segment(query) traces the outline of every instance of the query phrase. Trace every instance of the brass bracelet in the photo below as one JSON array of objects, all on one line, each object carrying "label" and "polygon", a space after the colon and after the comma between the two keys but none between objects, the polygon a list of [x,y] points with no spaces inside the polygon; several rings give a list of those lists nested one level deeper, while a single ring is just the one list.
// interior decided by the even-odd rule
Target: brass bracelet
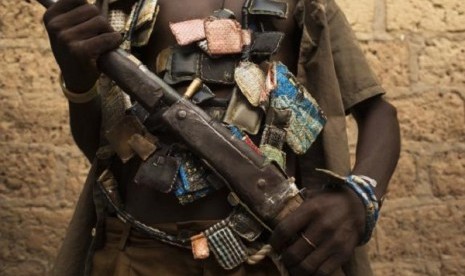
[{"label": "brass bracelet", "polygon": [[64,95],[68,100],[70,102],[80,104],[89,102],[99,95],[98,82],[97,80],[95,84],[94,84],[92,88],[87,91],[83,93],[75,93],[68,90],[65,85],[62,75],[60,75],[60,84],[62,91]]}]

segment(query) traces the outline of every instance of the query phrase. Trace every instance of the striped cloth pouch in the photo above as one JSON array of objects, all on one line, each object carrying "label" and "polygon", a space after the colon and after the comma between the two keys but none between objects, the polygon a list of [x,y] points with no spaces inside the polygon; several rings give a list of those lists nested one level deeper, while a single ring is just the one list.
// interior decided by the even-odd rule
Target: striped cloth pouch
[{"label": "striped cloth pouch", "polygon": [[277,87],[271,92],[270,97],[271,106],[278,109],[288,109],[292,111],[289,127],[286,134],[286,142],[296,154],[304,154],[315,140],[323,128],[326,118],[316,101],[302,85],[298,83],[295,77],[283,63],[275,63],[277,80]]}]

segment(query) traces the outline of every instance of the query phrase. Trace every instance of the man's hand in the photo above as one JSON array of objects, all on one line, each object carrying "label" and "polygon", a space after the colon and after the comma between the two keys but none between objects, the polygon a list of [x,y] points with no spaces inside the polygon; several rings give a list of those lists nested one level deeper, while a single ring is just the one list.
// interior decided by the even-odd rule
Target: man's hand
[{"label": "man's hand", "polygon": [[122,40],[121,35],[113,30],[106,20],[100,13],[97,7],[91,4],[87,4],[85,0],[61,0],[49,8],[44,15],[44,21],[49,37],[53,53],[62,72],[64,80],[68,89],[77,93],[87,91],[93,86],[99,75],[98,71],[95,64],[95,60],[102,54],[118,47]]},{"label": "man's hand", "polygon": [[[292,275],[328,275],[348,260],[357,244],[361,241],[365,230],[365,206],[355,193],[347,187],[328,189],[307,194],[305,201],[298,209],[283,220],[276,228],[271,238],[271,244],[277,252],[281,252],[282,260]],[[399,157],[400,147],[400,136],[399,125],[396,114],[396,109],[382,98],[378,96],[366,100],[353,107],[352,112],[356,120],[358,129],[358,137],[355,166],[352,174],[369,176],[377,181],[375,192],[378,200],[384,195],[390,178],[393,172]]]},{"label": "man's hand", "polygon": [[303,204],[295,211],[278,224],[271,238],[271,244],[276,251],[281,253],[282,260],[288,269],[291,275],[328,275],[349,259],[364,233],[365,221],[365,212],[364,205],[354,192],[345,187],[341,187],[310,193],[308,194]]}]

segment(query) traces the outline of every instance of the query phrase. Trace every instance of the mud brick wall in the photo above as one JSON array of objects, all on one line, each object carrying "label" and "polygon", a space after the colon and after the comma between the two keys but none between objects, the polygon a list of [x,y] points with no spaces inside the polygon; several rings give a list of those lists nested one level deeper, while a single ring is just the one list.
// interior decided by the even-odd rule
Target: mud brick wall
[{"label": "mud brick wall", "polygon": [[[381,220],[370,246],[370,253],[376,275],[465,275],[465,267],[465,113],[464,109],[465,89],[465,2],[461,0],[338,0],[353,27],[370,63],[388,91],[387,97],[398,109],[403,138],[401,158],[382,212]],[[57,84],[58,69],[54,62],[43,27],[40,23],[43,9],[33,1],[19,0],[1,0],[0,5],[0,275],[44,275],[49,272],[86,174],[88,165],[70,137],[67,115],[67,104]],[[356,131],[353,121],[349,119],[351,144],[355,144]]]}]

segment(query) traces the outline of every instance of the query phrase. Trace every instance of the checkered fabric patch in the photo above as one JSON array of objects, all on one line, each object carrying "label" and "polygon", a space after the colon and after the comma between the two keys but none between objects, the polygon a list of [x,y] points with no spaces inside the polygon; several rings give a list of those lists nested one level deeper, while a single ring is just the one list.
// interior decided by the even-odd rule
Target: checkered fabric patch
[{"label": "checkered fabric patch", "polygon": [[247,259],[247,255],[245,246],[242,242],[232,231],[229,227],[225,226],[225,227],[212,231],[206,231],[205,233],[207,237],[208,243],[210,249],[214,254],[218,262],[223,268],[228,270],[232,269],[236,267],[242,263]]}]

